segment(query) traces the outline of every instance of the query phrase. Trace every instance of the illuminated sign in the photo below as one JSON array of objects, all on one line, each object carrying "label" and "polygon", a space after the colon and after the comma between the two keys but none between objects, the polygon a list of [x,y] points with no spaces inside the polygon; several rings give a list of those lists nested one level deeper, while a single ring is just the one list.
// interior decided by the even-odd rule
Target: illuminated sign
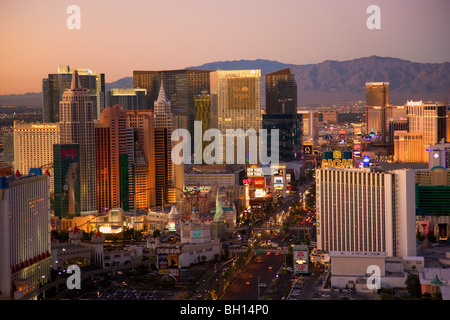
[{"label": "illuminated sign", "polygon": [[61,151],[61,157],[66,158],[70,157],[72,160],[78,156],[78,150],[79,149],[71,147],[73,148],[62,148]]},{"label": "illuminated sign", "polygon": [[274,183],[278,184],[282,184],[283,182],[283,178],[281,177],[274,177]]},{"label": "illuminated sign", "polygon": [[245,207],[248,208],[250,207],[250,196],[249,185],[247,184],[245,184]]},{"label": "illuminated sign", "polygon": [[293,248],[293,262],[294,272],[297,273],[308,273],[309,259],[309,250],[308,246],[304,245],[294,245]]},{"label": "illuminated sign", "polygon": [[275,190],[283,190],[284,186],[283,184],[274,184],[273,186]]},{"label": "illuminated sign", "polygon": [[303,153],[306,154],[312,154],[312,146],[308,145],[304,145],[303,148]]},{"label": "illuminated sign", "polygon": [[353,167],[352,151],[348,150],[343,151],[339,150],[335,150],[333,151],[324,151],[323,154],[322,164],[322,168],[330,167],[341,168],[349,168]]},{"label": "illuminated sign", "polygon": [[251,184],[252,184],[252,179],[250,178],[246,178],[248,179],[243,179],[243,184],[247,186]]},{"label": "illuminated sign", "polygon": [[275,170],[273,175],[275,175],[282,176],[283,174],[283,169],[277,169],[279,170]]},{"label": "illuminated sign", "polygon": [[247,175],[247,177],[264,177],[263,170],[262,168],[257,166],[258,165],[251,165],[246,169]]},{"label": "illuminated sign", "polygon": [[369,156],[364,156],[363,161],[364,165],[367,166],[369,165],[370,161],[370,160]]},{"label": "illuminated sign", "polygon": [[255,198],[259,198],[266,197],[266,193],[265,189],[255,189]]},{"label": "illuminated sign", "polygon": [[193,230],[192,233],[194,237],[200,237],[202,231],[200,230]]},{"label": "illuminated sign", "polygon": [[211,187],[199,187],[198,190],[203,193],[209,192],[211,189]]},{"label": "illuminated sign", "polygon": [[253,186],[256,188],[265,188],[265,178],[254,178],[253,181]]},{"label": "illuminated sign", "polygon": [[169,231],[176,231],[176,229],[175,222],[169,222]]}]

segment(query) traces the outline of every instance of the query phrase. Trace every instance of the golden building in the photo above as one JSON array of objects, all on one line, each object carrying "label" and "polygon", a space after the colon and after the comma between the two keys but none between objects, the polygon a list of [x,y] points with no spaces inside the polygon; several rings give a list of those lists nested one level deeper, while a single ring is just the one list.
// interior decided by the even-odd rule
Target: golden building
[{"label": "golden building", "polygon": [[394,136],[394,161],[398,162],[409,163],[427,163],[427,155],[423,141],[423,133],[413,133],[405,131],[395,131]]},{"label": "golden building", "polygon": [[60,131],[58,123],[27,123],[16,121],[14,121],[14,169],[19,171],[22,174],[27,174],[31,168],[43,168],[44,172],[48,169],[51,177],[50,191],[52,194],[54,189],[53,166],[53,144],[58,144],[60,141]]}]

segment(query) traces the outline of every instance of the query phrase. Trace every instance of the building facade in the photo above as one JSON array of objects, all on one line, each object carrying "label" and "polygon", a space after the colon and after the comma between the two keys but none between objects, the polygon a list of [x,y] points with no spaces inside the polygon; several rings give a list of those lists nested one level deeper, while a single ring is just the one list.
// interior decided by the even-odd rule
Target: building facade
[{"label": "building facade", "polygon": [[[134,177],[134,205],[136,210],[147,210],[151,207],[156,206],[155,161],[155,141],[154,114],[153,110],[138,110],[140,111],[126,110],[126,126],[133,129],[132,135],[134,136],[133,140],[134,146],[134,165],[133,169]],[[127,134],[131,137],[130,128]],[[130,146],[130,142],[128,142],[127,146]]]},{"label": "building facade", "polygon": [[289,68],[266,74],[266,113],[269,114],[297,114],[297,85],[294,76]]},{"label": "building facade", "polygon": [[[446,169],[442,167],[435,167],[428,170],[417,170],[415,174],[416,207],[417,223],[418,230],[425,235],[431,231],[435,235],[437,240],[444,241],[448,239],[450,220],[449,207],[450,209],[450,169]],[[428,232],[421,227],[426,224]]]},{"label": "building facade", "polygon": [[[186,118],[186,128],[192,135],[194,131],[194,124],[196,112],[195,97],[205,92],[210,93],[210,71],[206,70],[199,70],[185,69],[183,70],[145,71],[141,70],[133,71],[133,82],[134,88],[142,88],[147,90],[149,104],[147,109],[153,109],[154,103],[158,97],[161,85],[161,81],[163,81],[166,95],[171,102],[172,113],[176,116],[182,116]],[[192,151],[194,145],[192,140]]]},{"label": "building facade", "polygon": [[423,134],[423,142],[426,148],[438,143],[442,140],[447,138],[447,105],[434,102],[412,101],[407,101],[406,107],[407,109],[407,116],[409,132],[418,132]]},{"label": "building facade", "polygon": [[148,98],[146,89],[132,88],[114,88],[106,92],[106,107],[112,107],[117,104],[126,110],[148,110]]},{"label": "building facade", "polygon": [[32,169],[29,175],[0,177],[0,228],[1,232],[0,249],[0,286],[2,299],[17,299],[32,292],[50,281],[51,250],[50,245],[50,177],[39,169]]},{"label": "building facade", "polygon": [[75,143],[79,144],[80,152],[80,169],[81,207],[81,212],[97,211],[96,194],[95,144],[95,131],[94,126],[95,114],[94,105],[91,100],[89,90],[81,87],[81,82],[76,69],[73,74],[71,88],[65,90],[60,103],[60,140],[61,144]]},{"label": "building facade", "polygon": [[[121,202],[128,197],[128,181],[123,187],[124,179],[128,180],[128,159],[124,159],[123,156],[127,157],[127,137],[126,112],[120,105],[113,105],[115,106],[105,108],[100,117],[98,124],[108,128],[109,134],[109,141],[105,141],[109,146],[109,155],[106,157],[109,159],[110,163],[108,174],[110,178],[110,205],[108,208],[125,206],[123,207],[126,212],[129,208],[127,201]],[[124,167],[122,162],[126,160],[126,164]]]},{"label": "building facade", "polygon": [[389,256],[414,256],[416,248],[415,239],[415,221],[414,172],[410,170],[400,170],[385,172],[379,170],[365,169],[327,168],[323,169],[316,169],[317,233],[317,250],[332,251],[349,251],[384,252]]},{"label": "building facade", "polygon": [[382,139],[386,139],[386,121],[387,117],[386,113],[386,109],[389,105],[389,82],[366,82],[366,127],[368,133],[373,132]]},{"label": "building facade", "polygon": [[[255,131],[255,138],[262,127],[261,104],[260,98],[261,80],[261,70],[218,70],[211,73],[211,124],[217,123],[217,128],[223,137],[221,157],[225,161],[227,153],[226,149],[228,136],[234,140],[233,134],[238,139],[243,135],[245,138],[245,148],[238,149],[236,141],[234,145],[234,153],[235,157],[234,164],[241,162],[238,157],[238,151],[244,151],[245,155],[250,154],[256,150],[256,146],[249,142],[249,138],[251,134],[246,135],[247,130]],[[243,130],[240,134],[238,130]]]},{"label": "building facade", "polygon": [[28,172],[31,168],[42,168],[49,171],[51,179],[51,186],[50,191],[52,194],[54,190],[53,167],[53,144],[58,144],[60,141],[60,132],[58,123],[27,123],[15,121],[14,124],[14,168],[20,172],[24,173]]},{"label": "building facade", "polygon": [[405,131],[395,131],[394,136],[394,161],[398,162],[407,163],[427,163],[427,159],[425,151],[425,147],[423,141],[423,133],[412,133]]}]

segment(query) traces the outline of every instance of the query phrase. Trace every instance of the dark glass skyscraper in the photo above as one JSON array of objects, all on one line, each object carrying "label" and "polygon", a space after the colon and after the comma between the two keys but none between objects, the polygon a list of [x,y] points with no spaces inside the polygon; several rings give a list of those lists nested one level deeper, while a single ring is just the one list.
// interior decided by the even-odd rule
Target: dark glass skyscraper
[{"label": "dark glass skyscraper", "polygon": [[297,111],[297,87],[295,79],[289,68],[266,74],[266,114],[295,114]]},{"label": "dark glass skyscraper", "polygon": [[300,158],[302,151],[303,128],[302,125],[302,114],[263,114],[263,124],[262,122],[263,129],[267,129],[267,147],[270,154],[271,147],[271,133],[273,129],[279,129],[279,153],[280,161],[292,161]]},{"label": "dark glass skyscraper", "polygon": [[[133,78],[134,88],[140,88],[147,89],[148,100],[149,102],[148,109],[153,110],[153,102],[157,100],[161,84],[161,79],[163,79],[164,87],[167,98],[171,101],[172,113],[176,116],[184,116],[187,120],[187,130],[193,134],[194,130],[194,123],[197,112],[196,107],[195,97],[202,94],[210,94],[210,71],[204,70],[169,70],[167,71],[133,71]],[[192,151],[194,149],[192,144]]]},{"label": "dark glass skyscraper", "polygon": [[[62,66],[58,68],[58,73],[52,74],[48,74],[48,78],[44,78],[42,83],[43,97],[43,122],[59,122],[59,103],[62,99],[62,95],[66,89],[70,89],[72,81],[72,72],[69,66]],[[97,74],[89,69],[77,69],[80,81],[82,87],[89,90],[89,93],[94,104],[95,118],[97,119],[105,105],[105,74]]]},{"label": "dark glass skyscraper", "polygon": [[279,151],[280,161],[291,161],[297,159],[301,156],[303,132],[302,119],[302,115],[297,113],[297,87],[295,79],[289,68],[266,74],[266,114],[263,115],[262,128],[268,130],[268,149],[270,152],[270,138],[271,130],[275,129],[279,129]]}]

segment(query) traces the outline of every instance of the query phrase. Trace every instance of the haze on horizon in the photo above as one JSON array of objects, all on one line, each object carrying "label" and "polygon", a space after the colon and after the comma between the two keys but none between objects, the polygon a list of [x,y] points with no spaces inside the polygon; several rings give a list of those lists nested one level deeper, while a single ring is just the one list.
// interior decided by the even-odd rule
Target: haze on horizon
[{"label": "haze on horizon", "polygon": [[[302,0],[172,0],[166,1],[118,0],[102,1],[74,0],[52,0],[32,1],[18,0],[0,2],[0,95],[42,92],[42,80],[50,73],[56,73],[59,65],[93,69],[106,75],[106,82],[111,82],[132,75],[133,70],[181,69],[215,61],[268,59],[290,64],[306,64],[317,63],[327,60],[349,60],[373,55],[396,58],[425,63],[440,63],[450,61],[450,22],[447,17],[450,10],[450,0],[396,0],[322,0],[318,1]],[[81,30],[69,30],[65,24],[70,15],[66,13],[67,7],[74,4],[81,8]],[[367,7],[374,4],[381,8],[381,30],[369,30],[365,25],[370,14],[366,13]]]}]

